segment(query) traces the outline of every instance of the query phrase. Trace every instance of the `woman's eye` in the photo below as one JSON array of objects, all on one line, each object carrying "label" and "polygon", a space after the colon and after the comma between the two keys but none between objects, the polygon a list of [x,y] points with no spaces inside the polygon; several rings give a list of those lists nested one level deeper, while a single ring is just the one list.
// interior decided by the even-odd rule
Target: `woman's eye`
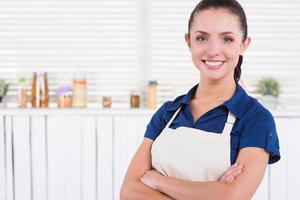
[{"label": "woman's eye", "polygon": [[198,41],[202,41],[200,42],[204,41],[207,41],[207,38],[203,36],[200,36],[195,39]]},{"label": "woman's eye", "polygon": [[224,41],[225,43],[229,43],[233,41],[233,39],[229,37],[224,37]]}]

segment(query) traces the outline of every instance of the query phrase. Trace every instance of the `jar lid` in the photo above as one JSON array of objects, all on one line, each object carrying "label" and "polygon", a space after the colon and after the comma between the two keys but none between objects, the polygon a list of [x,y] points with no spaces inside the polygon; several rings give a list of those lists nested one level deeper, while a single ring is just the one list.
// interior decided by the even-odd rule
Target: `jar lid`
[{"label": "jar lid", "polygon": [[72,95],[72,88],[68,86],[62,86],[58,88],[57,87],[56,94],[57,96],[62,95]]},{"label": "jar lid", "polygon": [[21,77],[18,79],[18,83],[21,84],[25,84],[26,82],[26,78],[25,77]]},{"label": "jar lid", "polygon": [[149,80],[148,84],[151,85],[157,85],[159,83],[155,80]]}]

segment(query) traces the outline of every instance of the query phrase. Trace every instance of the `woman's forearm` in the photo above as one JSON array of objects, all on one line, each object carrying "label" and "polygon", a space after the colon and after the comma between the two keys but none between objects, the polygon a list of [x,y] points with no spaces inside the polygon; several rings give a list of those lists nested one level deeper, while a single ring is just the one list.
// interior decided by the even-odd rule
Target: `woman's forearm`
[{"label": "woman's forearm", "polygon": [[133,181],[122,187],[122,189],[120,193],[120,200],[154,200],[152,199],[159,200],[174,200],[174,199],[158,191],[154,190],[151,188],[145,185],[139,181]]},{"label": "woman's forearm", "polygon": [[162,192],[177,200],[192,200],[190,199],[197,200],[233,200],[232,189],[232,185],[227,183],[217,182],[199,182],[187,181],[169,177],[163,177],[160,182],[158,186],[158,191]]}]

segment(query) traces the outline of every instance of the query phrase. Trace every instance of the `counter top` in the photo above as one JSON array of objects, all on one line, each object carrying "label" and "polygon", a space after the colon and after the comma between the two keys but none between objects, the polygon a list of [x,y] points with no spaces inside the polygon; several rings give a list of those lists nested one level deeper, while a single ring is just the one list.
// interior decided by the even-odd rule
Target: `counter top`
[{"label": "counter top", "polygon": [[[21,115],[86,115],[130,115],[135,116],[139,115],[146,116],[153,115],[156,110],[157,109],[139,108],[66,108],[62,109],[56,108],[38,108],[40,109],[34,108],[22,108],[0,108],[0,115],[18,116]],[[274,117],[284,118],[288,118],[292,117],[299,118],[300,116],[300,111],[298,110],[293,111],[293,110],[273,110],[271,111]]]}]

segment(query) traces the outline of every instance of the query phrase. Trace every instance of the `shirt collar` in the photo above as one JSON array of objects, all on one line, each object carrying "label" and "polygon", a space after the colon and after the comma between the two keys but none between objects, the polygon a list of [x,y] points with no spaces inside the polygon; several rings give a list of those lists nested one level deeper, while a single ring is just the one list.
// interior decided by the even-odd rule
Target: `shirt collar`
[{"label": "shirt collar", "polygon": [[[246,110],[247,109],[247,105],[249,102],[250,98],[244,89],[243,89],[238,83],[235,91],[232,97],[228,100],[224,102],[221,106],[225,106],[228,110],[238,118],[241,118]],[[187,94],[182,96],[181,101],[178,101],[171,106],[170,106],[168,110],[172,111],[173,110],[177,110],[182,104],[187,105],[189,104],[197,89],[198,85],[199,84],[197,84],[190,89]]]},{"label": "shirt collar", "polygon": [[225,105],[231,113],[235,115],[236,117],[240,118],[243,116],[247,109],[250,98],[246,92],[239,83],[237,86],[235,92],[231,98],[223,103],[222,105]]}]

